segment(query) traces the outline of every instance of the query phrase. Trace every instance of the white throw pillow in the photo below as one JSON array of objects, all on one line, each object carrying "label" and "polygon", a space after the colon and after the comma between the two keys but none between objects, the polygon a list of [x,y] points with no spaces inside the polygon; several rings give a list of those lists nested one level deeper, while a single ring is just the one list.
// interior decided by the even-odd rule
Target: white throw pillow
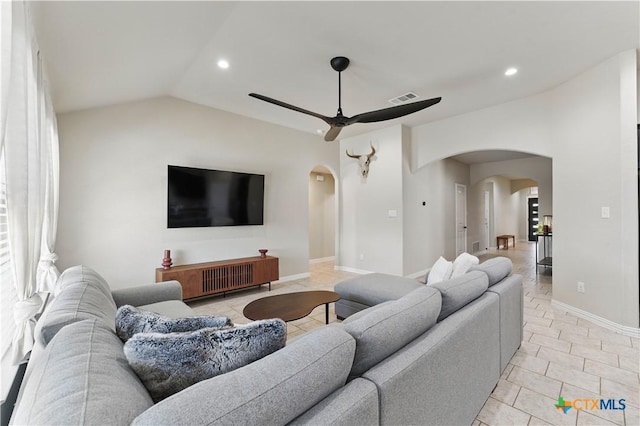
[{"label": "white throw pillow", "polygon": [[466,274],[472,266],[480,264],[478,257],[469,254],[465,252],[463,252],[454,260],[453,265],[453,270],[451,276],[453,278]]},{"label": "white throw pillow", "polygon": [[427,282],[426,284],[429,285],[447,280],[449,279],[452,273],[453,269],[453,263],[440,256],[438,260],[435,262],[428,275]]}]

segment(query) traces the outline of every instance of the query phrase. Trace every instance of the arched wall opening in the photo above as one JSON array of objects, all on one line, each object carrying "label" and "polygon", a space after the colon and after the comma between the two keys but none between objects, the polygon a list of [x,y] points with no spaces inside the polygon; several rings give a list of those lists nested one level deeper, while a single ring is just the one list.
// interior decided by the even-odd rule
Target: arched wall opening
[{"label": "arched wall opening", "polygon": [[334,171],[326,165],[317,165],[309,172],[308,209],[308,222],[309,248],[308,255],[310,263],[316,263],[334,261],[337,250],[338,234],[338,196],[338,180]]},{"label": "arched wall opening", "polygon": [[[515,149],[553,158],[553,198],[540,208],[552,210],[554,235],[553,271],[554,281],[552,304],[575,314],[613,327],[621,332],[637,333],[639,321],[638,236],[637,163],[637,52],[629,49],[614,56],[546,92],[480,110],[411,128],[411,169],[415,170],[433,161],[475,149]],[[613,207],[617,213],[602,217],[602,207]],[[577,291],[577,282],[585,282],[586,292]],[[606,247],[598,251],[593,247]]]},{"label": "arched wall opening", "polygon": [[[420,241],[429,241],[427,263],[435,261],[439,255],[449,258],[455,256],[455,238],[456,234],[454,192],[455,184],[467,185],[467,253],[480,253],[496,246],[496,236],[503,234],[515,235],[519,239],[527,239],[525,208],[527,198],[532,194],[532,187],[537,187],[541,205],[540,214],[552,214],[552,162],[551,158],[516,151],[500,150],[471,150],[463,153],[457,152],[445,158],[429,162],[413,172],[406,182],[406,188],[411,197],[423,197],[416,200],[409,199],[406,209],[417,213],[408,228],[415,230],[421,222],[430,224],[428,231],[407,234],[407,239],[414,239],[410,246],[417,247]],[[418,268],[420,259],[415,259],[413,268]],[[414,201],[419,201],[419,206],[414,208]],[[422,200],[426,201],[423,207]]]},{"label": "arched wall opening", "polygon": [[[479,184],[484,186],[483,190],[491,191],[493,199],[493,204],[496,209],[493,219],[494,229],[490,237],[495,240],[495,235],[508,234],[516,235],[519,240],[528,240],[527,224],[525,226],[526,212],[525,206],[528,198],[534,196],[538,199],[537,213],[540,218],[546,215],[553,215],[553,177],[552,173],[553,161],[549,157],[529,155],[525,157],[496,161],[489,161],[470,164],[470,177],[471,187],[475,188]],[[538,188],[534,191],[530,188]]]}]

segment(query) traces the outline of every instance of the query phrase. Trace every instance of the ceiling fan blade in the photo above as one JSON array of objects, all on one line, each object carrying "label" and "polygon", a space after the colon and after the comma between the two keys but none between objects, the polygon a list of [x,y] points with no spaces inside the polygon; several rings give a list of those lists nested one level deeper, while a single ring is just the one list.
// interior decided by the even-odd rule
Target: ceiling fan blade
[{"label": "ceiling fan blade", "polygon": [[250,93],[249,96],[253,97],[260,100],[270,103],[292,110],[319,118],[325,122],[330,125],[332,124],[332,118],[292,105],[269,97],[254,93]]},{"label": "ceiling fan blade", "polygon": [[343,127],[333,126],[329,129],[325,135],[324,140],[328,142],[330,141],[334,141],[341,131]]},{"label": "ceiling fan blade", "polygon": [[356,115],[348,119],[347,124],[348,125],[356,123],[367,123],[384,121],[401,117],[421,110],[436,104],[441,101],[441,97],[440,97],[414,102],[409,104],[401,105],[363,113]]}]

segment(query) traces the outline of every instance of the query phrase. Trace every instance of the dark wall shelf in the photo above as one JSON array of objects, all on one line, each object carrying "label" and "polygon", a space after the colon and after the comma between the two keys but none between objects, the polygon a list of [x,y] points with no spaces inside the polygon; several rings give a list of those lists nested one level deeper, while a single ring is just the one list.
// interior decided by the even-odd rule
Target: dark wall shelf
[{"label": "dark wall shelf", "polygon": [[[539,234],[535,233],[536,249],[536,266],[552,267],[552,233],[544,234]],[[542,246],[542,256],[539,256],[539,244],[543,245]]]}]

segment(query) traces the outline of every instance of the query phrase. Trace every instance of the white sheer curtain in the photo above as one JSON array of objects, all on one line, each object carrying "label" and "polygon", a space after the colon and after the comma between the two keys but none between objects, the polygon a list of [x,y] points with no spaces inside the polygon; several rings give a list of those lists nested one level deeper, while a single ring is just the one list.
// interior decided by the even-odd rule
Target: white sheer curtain
[{"label": "white sheer curtain", "polygon": [[12,2],[0,1],[0,52],[2,60],[0,63],[0,137],[0,152],[2,152],[2,148],[4,144],[4,139],[8,100],[11,63],[11,59],[12,29]]},{"label": "white sheer curtain", "polygon": [[[7,106],[6,119],[1,148],[5,159],[8,236],[13,284],[18,302],[13,305],[15,329],[11,345],[11,352],[14,364],[23,361],[33,345],[33,331],[36,321],[35,317],[42,307],[45,294],[52,289],[58,274],[55,264],[56,256],[54,252],[57,218],[58,196],[58,143],[56,121],[43,74],[43,69],[27,2],[12,2],[10,33],[11,41],[11,54],[7,58],[3,47],[2,67],[4,72],[6,59],[10,62],[9,86],[5,104],[5,88],[2,89],[2,103]],[[3,46],[5,36],[4,17],[2,32]]]}]

